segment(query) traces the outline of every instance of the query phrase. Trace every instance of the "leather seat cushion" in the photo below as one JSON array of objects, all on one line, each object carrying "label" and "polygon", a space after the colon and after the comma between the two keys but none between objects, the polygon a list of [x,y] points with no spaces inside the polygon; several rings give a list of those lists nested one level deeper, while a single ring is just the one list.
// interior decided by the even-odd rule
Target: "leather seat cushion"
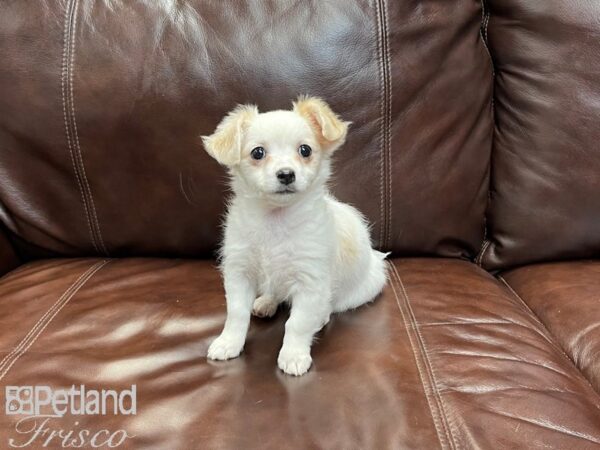
[{"label": "leather seat cushion", "polygon": [[[522,448],[526,447],[591,448],[600,444],[600,399],[536,319],[507,288],[473,264],[456,260],[394,260],[390,283],[374,304],[332,318],[313,347],[314,366],[306,376],[296,378],[283,375],[275,366],[287,312],[281,310],[273,320],[253,320],[243,356],[230,362],[208,362],[205,357],[208,344],[220,331],[226,314],[221,280],[213,262],[157,259],[81,260],[46,260],[24,266],[0,280],[1,380],[4,385],[45,385],[56,388],[84,385],[90,389],[125,389],[137,384],[137,415],[67,416],[51,419],[52,428],[124,430],[135,436],[119,448],[348,448]],[[26,436],[15,433],[16,415],[0,415],[0,443],[15,438],[19,444]]]},{"label": "leather seat cushion", "polygon": [[600,261],[571,262],[543,264],[517,269],[506,273],[503,277],[541,320],[556,339],[564,350],[590,381],[596,391],[600,391]]}]

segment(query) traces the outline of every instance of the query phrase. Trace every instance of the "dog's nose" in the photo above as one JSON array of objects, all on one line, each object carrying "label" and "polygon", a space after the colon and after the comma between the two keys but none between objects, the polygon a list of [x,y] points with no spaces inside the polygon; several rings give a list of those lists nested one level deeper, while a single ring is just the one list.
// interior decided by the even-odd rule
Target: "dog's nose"
[{"label": "dog's nose", "polygon": [[293,170],[289,169],[280,169],[276,174],[277,177],[280,183],[284,185],[288,185],[294,182],[295,180],[295,174]]}]

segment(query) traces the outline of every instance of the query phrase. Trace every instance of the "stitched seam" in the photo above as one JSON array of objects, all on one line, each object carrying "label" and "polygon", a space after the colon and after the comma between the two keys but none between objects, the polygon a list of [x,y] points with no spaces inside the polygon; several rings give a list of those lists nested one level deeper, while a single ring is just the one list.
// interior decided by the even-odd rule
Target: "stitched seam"
[{"label": "stitched seam", "polygon": [[88,228],[94,249],[99,252],[92,227],[87,203],[85,194],[73,151],[73,145],[71,137],[70,117],[70,113],[67,108],[67,97],[68,93],[66,87],[67,81],[69,80],[70,62],[69,56],[71,39],[70,38],[73,8],[74,2],[70,1],[66,6],[65,13],[65,21],[63,33],[63,53],[61,73],[61,90],[66,139],[75,176],[79,189],[85,213]]},{"label": "stitched seam", "polygon": [[[422,363],[419,357],[413,341],[411,331],[414,327],[409,324],[407,320],[403,309],[400,303],[399,297],[395,287],[394,286],[394,278],[392,276],[390,285],[395,296],[397,305],[400,311],[406,330],[412,352],[415,359],[416,365],[424,391],[426,400],[428,404],[436,432],[441,448],[447,448],[446,442],[450,442],[447,428],[444,428],[443,432],[440,425],[439,406],[437,411],[430,398],[432,389],[431,382],[426,382],[423,372]],[[387,262],[393,272],[395,272],[393,265],[394,264]]]},{"label": "stitched seam", "polygon": [[491,14],[488,6],[486,0],[481,0],[482,12],[482,22],[479,33],[485,49],[489,57],[492,70],[492,76],[495,76],[495,68],[493,63],[493,59],[488,44],[488,27],[490,19]]},{"label": "stitched seam", "polygon": [[110,261],[104,260],[97,263],[84,272],[61,296],[58,300],[42,317],[11,353],[13,356],[9,358],[8,357],[3,360],[4,366],[0,365],[0,370],[3,370],[0,374],[0,381],[6,375],[11,368],[29,349],[33,345],[59,312],[64,308],[71,299],[91,277]]},{"label": "stitched seam", "polygon": [[488,40],[488,27],[491,15],[489,7],[486,2],[486,0],[482,0],[485,4],[487,16],[486,17],[484,29],[484,36],[486,43]]},{"label": "stitched seam", "polygon": [[0,362],[0,371],[2,370],[6,362],[15,352],[19,351],[24,342],[29,339],[30,335],[35,332],[48,315],[54,310],[61,301],[65,294],[67,294],[69,290],[81,280],[86,274],[92,270],[94,266],[90,267],[77,278],[77,279],[65,292],[46,312],[34,325],[33,327],[16,347],[11,350]]},{"label": "stitched seam", "polygon": [[67,142],[75,175],[82,199],[91,239],[95,252],[108,255],[102,236],[93,198],[89,182],[86,175],[78,133],[74,100],[74,85],[73,78],[75,59],[75,44],[77,21],[78,0],[73,0],[68,2],[65,13],[65,19],[61,87],[63,106],[63,112],[67,137]]},{"label": "stitched seam", "polygon": [[93,270],[99,263],[91,266],[77,278],[53,305],[48,309],[44,315],[40,317],[29,332],[13,350],[6,355],[0,363],[0,371],[4,369],[6,361],[12,357],[16,353],[21,350],[23,346],[25,346],[30,339],[32,335],[36,333],[43,324],[47,317],[50,315],[59,307],[65,296],[68,296],[71,290],[80,283],[81,280]]},{"label": "stitched seam", "polygon": [[[491,67],[493,80],[492,89],[491,107],[492,113],[492,126],[495,127],[494,116],[494,100],[495,68],[490,50],[488,44],[488,26],[491,14],[488,6],[486,0],[481,0],[482,18],[482,24],[480,28],[480,37],[489,58]],[[488,225],[487,214],[491,202],[490,193],[490,188],[488,185],[488,191],[486,209],[484,215],[484,237],[480,251],[476,258],[475,262],[478,266],[483,267],[483,259],[492,241],[488,239]],[[492,129],[492,151],[493,147],[494,129]],[[490,164],[488,177],[491,177],[491,162]],[[488,184],[491,182],[488,179]]]},{"label": "stitched seam", "polygon": [[380,81],[380,129],[378,138],[380,150],[380,208],[379,247],[382,251],[385,244],[385,190],[385,165],[384,161],[385,143],[385,85],[383,54],[383,35],[380,11],[380,0],[375,0],[377,31],[377,58]]},{"label": "stitched seam", "polygon": [[487,239],[487,224],[486,227],[484,231],[484,239],[478,258],[477,265],[481,267],[482,267],[482,265],[483,257],[487,249],[491,243],[491,241]]},{"label": "stitched seam", "polygon": [[386,65],[387,69],[385,73],[386,76],[387,90],[385,97],[387,104],[386,131],[387,135],[386,147],[387,155],[387,194],[388,194],[386,243],[388,250],[391,246],[390,243],[391,239],[392,219],[392,154],[391,149],[392,99],[391,62],[389,37],[387,0],[382,0],[382,13],[384,28],[384,34]]},{"label": "stitched seam", "polygon": [[[530,330],[534,332],[556,349],[562,352],[564,351],[559,347],[557,345],[553,340],[548,337],[550,336],[546,334],[541,330],[536,328],[526,327]],[[521,305],[526,312],[531,312],[535,321],[539,324],[541,324],[543,329],[543,323],[541,323],[535,314],[531,310],[527,305]],[[513,295],[521,300],[516,293],[513,293]],[[522,324],[514,323],[523,326],[527,325]],[[497,277],[500,279],[500,276]]]},{"label": "stitched seam", "polygon": [[557,350],[561,353],[564,358],[578,370],[587,384],[600,400],[600,395],[592,385],[590,381],[581,373],[581,371],[575,362],[569,357],[560,344],[559,344],[548,337],[553,335],[552,334],[541,320],[523,299],[501,275],[498,275],[498,277],[513,295],[533,318],[539,325],[546,334],[540,333],[546,340],[549,343]]},{"label": "stitched seam", "polygon": [[[480,250],[475,260],[476,264],[480,266],[481,264],[481,255],[486,245],[487,239],[487,218],[484,214],[484,234],[482,244],[480,248]],[[486,206],[486,211],[487,209],[487,204]]]},{"label": "stitched seam", "polygon": [[69,73],[70,77],[70,104],[72,112],[73,133],[75,138],[76,148],[79,158],[80,169],[83,179],[83,184],[87,192],[89,200],[89,207],[94,221],[96,236],[102,250],[105,255],[109,255],[103,240],[90,185],[86,174],[78,133],[74,100],[74,87],[73,76],[75,64],[76,35],[77,27],[77,13],[79,4],[79,0],[74,0],[74,7],[73,22],[71,36],[71,50],[70,54],[71,60],[71,69]]},{"label": "stitched seam", "polygon": [[455,436],[456,430],[446,411],[447,409],[444,398],[439,391],[437,379],[433,366],[429,358],[428,350],[417,321],[404,285],[396,268],[392,265],[393,271],[400,285],[407,307],[412,324],[417,334],[418,340],[424,360],[426,368],[427,369],[432,381],[432,387],[443,421],[442,423],[450,439],[451,448],[459,448],[456,441]]}]

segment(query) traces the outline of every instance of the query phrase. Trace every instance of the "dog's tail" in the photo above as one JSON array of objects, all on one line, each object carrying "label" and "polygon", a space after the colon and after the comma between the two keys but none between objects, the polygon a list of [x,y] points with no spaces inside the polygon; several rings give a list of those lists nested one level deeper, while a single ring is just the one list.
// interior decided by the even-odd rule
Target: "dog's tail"
[{"label": "dog's tail", "polygon": [[383,284],[389,279],[389,268],[390,263],[386,262],[387,257],[392,253],[390,252],[381,252],[377,250],[373,249],[372,256],[373,260],[372,269],[374,271],[373,275],[377,278],[378,273],[383,273],[383,280],[382,284],[381,289],[383,288]]},{"label": "dog's tail", "polygon": [[383,260],[387,259],[387,258],[391,253],[392,252],[388,252],[384,253],[376,250],[373,250],[375,255],[380,259]]}]

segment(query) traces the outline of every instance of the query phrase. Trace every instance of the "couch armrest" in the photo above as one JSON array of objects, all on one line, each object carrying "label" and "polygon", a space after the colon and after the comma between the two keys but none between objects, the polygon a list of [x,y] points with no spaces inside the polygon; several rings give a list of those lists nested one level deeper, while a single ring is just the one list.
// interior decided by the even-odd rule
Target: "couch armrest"
[{"label": "couch armrest", "polygon": [[19,265],[19,259],[4,230],[0,226],[0,276],[1,276],[13,269]]}]

